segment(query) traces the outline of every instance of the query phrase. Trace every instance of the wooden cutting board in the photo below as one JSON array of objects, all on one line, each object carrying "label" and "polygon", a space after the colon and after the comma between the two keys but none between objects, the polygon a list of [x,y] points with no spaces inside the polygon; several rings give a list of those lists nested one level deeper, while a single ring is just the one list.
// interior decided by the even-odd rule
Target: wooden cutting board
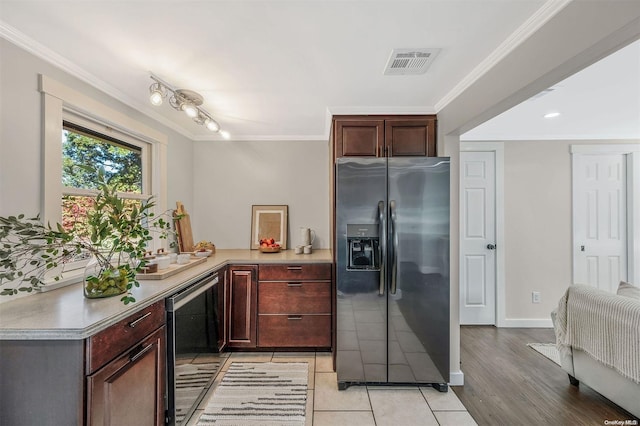
[{"label": "wooden cutting board", "polygon": [[[178,241],[180,252],[192,252],[194,247],[194,242],[189,214],[186,211],[182,202],[179,201],[175,203],[177,207],[174,213],[174,219],[176,230],[178,234]],[[178,220],[177,217],[181,217]]]}]

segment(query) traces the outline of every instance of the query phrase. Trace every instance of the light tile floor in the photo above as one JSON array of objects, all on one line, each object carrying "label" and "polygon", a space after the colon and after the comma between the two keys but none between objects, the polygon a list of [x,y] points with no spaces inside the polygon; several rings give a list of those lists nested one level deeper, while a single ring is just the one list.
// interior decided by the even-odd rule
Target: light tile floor
[{"label": "light tile floor", "polygon": [[[220,354],[222,358],[226,358],[221,371],[226,371],[232,361],[257,362],[309,362],[309,376],[307,405],[306,426],[338,426],[342,425],[355,426],[408,426],[417,425],[464,426],[477,424],[451,389],[446,393],[441,393],[430,387],[403,387],[353,386],[343,391],[337,390],[337,377],[333,370],[331,354],[324,352],[261,352],[257,353],[241,352]],[[200,405],[187,424],[191,426],[195,425],[223,375],[221,372]]]}]

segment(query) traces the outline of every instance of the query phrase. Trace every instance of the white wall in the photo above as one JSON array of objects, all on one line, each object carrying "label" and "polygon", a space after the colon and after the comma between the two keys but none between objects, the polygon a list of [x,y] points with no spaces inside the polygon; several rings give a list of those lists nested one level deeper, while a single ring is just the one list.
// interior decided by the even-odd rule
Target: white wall
[{"label": "white wall", "polygon": [[[504,143],[505,253],[506,319],[513,324],[522,320],[522,324],[534,323],[538,320],[549,321],[549,315],[566,289],[572,282],[572,190],[570,145],[574,144],[639,143],[639,141],[599,141],[508,141]],[[531,291],[541,291],[541,304],[532,304]]]},{"label": "white wall", "polygon": [[250,248],[251,215],[252,205],[288,205],[289,221],[288,247],[301,244],[298,229],[303,226],[313,228],[317,234],[313,248],[329,248],[329,149],[327,141],[219,141],[219,142],[194,142],[194,157],[193,172],[195,197],[193,206],[185,206],[190,213],[195,241],[208,239],[219,248]]}]

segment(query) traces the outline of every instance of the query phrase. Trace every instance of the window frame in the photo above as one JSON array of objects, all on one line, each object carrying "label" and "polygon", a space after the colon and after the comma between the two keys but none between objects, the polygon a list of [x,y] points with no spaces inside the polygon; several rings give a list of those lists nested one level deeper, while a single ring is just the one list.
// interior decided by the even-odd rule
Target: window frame
[{"label": "window frame", "polygon": [[[127,143],[132,143],[137,146],[141,144],[144,150],[143,157],[143,194],[122,193],[128,198],[136,198],[147,199],[150,194],[154,196],[155,205],[153,212],[157,215],[167,210],[167,153],[168,137],[164,134],[131,117],[131,116],[114,109],[93,98],[71,88],[45,75],[39,74],[39,90],[42,94],[42,137],[41,214],[41,220],[46,224],[62,223],[62,199],[65,189],[62,184],[62,146],[61,139],[64,120],[116,139],[120,139]],[[166,241],[154,234],[149,244],[150,248],[166,248]],[[94,194],[91,190],[81,190]]]}]

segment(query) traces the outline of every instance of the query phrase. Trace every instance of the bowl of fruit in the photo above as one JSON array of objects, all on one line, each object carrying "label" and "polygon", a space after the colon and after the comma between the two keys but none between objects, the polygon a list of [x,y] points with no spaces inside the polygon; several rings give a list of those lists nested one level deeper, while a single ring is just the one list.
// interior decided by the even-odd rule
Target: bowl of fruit
[{"label": "bowl of fruit", "polygon": [[262,238],[264,239],[260,239],[260,243],[259,250],[264,253],[274,253],[279,252],[281,248],[280,244],[276,243],[274,239],[275,238]]},{"label": "bowl of fruit", "polygon": [[201,240],[194,245],[194,250],[195,252],[199,251],[203,251],[208,250],[212,252],[208,254],[210,254],[215,252],[215,245],[211,242],[205,240]]}]

